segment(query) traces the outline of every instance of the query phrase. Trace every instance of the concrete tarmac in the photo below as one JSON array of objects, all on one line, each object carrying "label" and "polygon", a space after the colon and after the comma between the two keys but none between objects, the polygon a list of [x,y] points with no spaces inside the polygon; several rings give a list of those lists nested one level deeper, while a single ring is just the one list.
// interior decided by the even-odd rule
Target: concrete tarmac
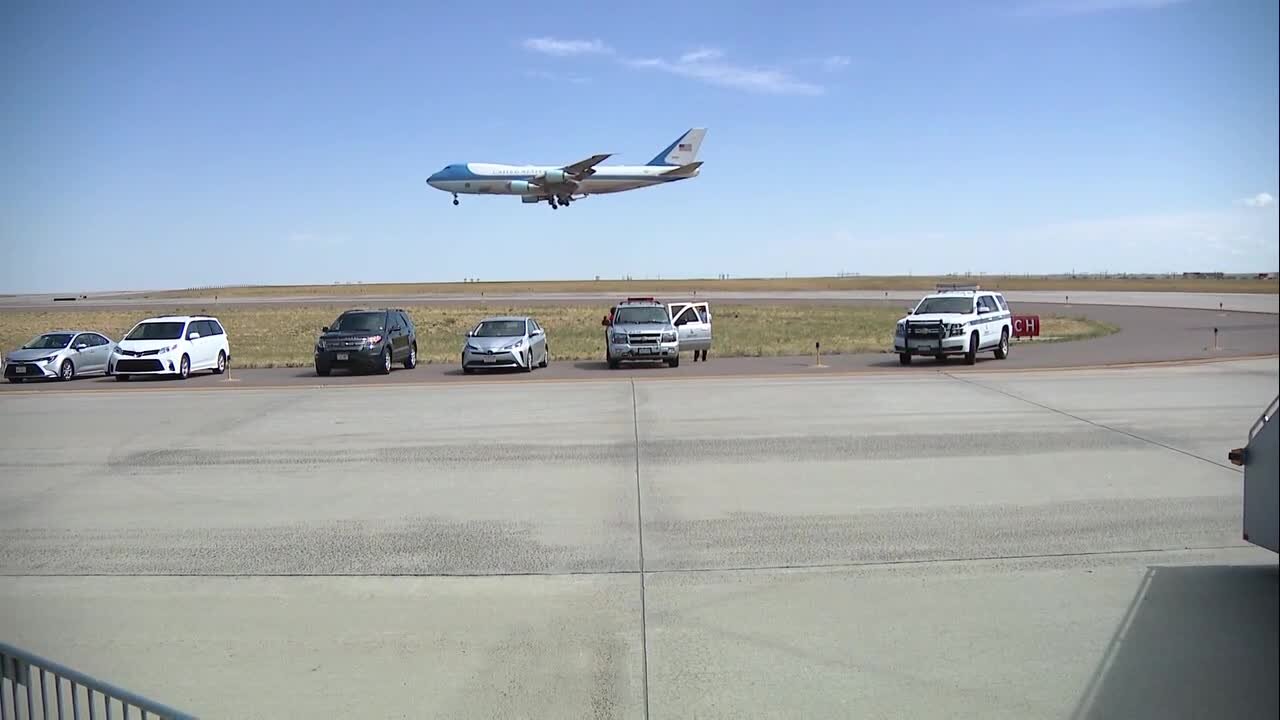
[{"label": "concrete tarmac", "polygon": [[534,383],[520,390],[480,383],[368,387],[357,393],[288,388],[212,393],[116,388],[93,394],[13,394],[0,403],[0,638],[204,717],[1008,717],[1276,717],[1278,575],[1275,555],[1240,541],[1241,474],[1224,459],[1280,386],[1274,360],[1241,360],[1203,365],[1025,373],[935,372],[885,377],[669,379]]}]

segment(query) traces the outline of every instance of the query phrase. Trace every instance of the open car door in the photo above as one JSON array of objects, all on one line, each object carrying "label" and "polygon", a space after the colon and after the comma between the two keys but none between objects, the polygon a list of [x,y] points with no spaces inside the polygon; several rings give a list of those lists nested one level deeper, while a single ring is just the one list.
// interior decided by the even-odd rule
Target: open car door
[{"label": "open car door", "polygon": [[705,302],[696,303],[668,303],[668,309],[678,334],[681,350],[698,351],[710,349],[712,336],[709,304]]}]

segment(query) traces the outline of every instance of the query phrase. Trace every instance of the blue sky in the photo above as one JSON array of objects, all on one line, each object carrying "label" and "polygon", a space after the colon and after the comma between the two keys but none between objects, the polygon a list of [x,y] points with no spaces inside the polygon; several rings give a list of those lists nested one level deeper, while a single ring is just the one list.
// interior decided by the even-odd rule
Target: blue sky
[{"label": "blue sky", "polygon": [[[1277,270],[1278,94],[1277,4],[1272,0],[995,0],[987,2],[745,3],[256,3],[236,2],[9,3],[0,26],[0,151],[0,292],[171,287],[214,284],[491,279],[861,273]],[[643,163],[690,126],[707,126],[702,177],[676,185],[594,198],[557,211],[507,198],[464,197],[459,208],[423,181],[452,161],[565,164],[598,152],[618,153],[614,161]]]}]

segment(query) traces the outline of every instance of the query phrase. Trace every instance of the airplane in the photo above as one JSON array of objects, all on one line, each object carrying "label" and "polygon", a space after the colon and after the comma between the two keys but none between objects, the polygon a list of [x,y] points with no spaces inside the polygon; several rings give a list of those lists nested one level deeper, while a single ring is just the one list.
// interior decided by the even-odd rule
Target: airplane
[{"label": "airplane", "polygon": [[612,154],[599,154],[565,166],[521,166],[486,163],[467,163],[451,164],[430,176],[426,182],[432,187],[452,194],[454,206],[459,204],[458,194],[499,195],[518,195],[525,204],[547,202],[553,210],[591,195],[621,192],[697,177],[703,163],[695,160],[707,129],[692,128],[679,137],[644,166],[600,166]]}]

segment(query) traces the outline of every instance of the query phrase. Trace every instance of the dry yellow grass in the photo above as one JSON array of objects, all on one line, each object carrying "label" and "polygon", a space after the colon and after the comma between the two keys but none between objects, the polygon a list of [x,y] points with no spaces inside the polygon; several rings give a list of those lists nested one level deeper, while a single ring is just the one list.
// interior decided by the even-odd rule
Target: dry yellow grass
[{"label": "dry yellow grass", "polygon": [[[714,354],[721,356],[757,356],[798,355],[812,352],[815,340],[821,342],[824,353],[879,352],[891,347],[893,323],[901,316],[900,308],[787,304],[783,305],[719,305],[714,308]],[[547,329],[550,348],[557,359],[591,359],[603,356],[603,330],[598,323],[608,304],[605,305],[469,306],[414,305],[406,307],[418,328],[420,357],[427,362],[456,362],[466,330],[487,315],[533,315]],[[312,363],[312,347],[321,327],[332,323],[341,309],[325,304],[220,308],[216,313],[227,329],[236,367],[308,366]],[[0,313],[0,348],[11,351],[37,334],[55,329],[86,329],[98,331],[118,340],[137,322],[155,314],[155,310],[98,310],[13,311]],[[1047,337],[1074,339],[1112,333],[1116,328],[1082,318],[1042,317],[1042,333]],[[175,308],[169,312],[204,312],[204,308]]]},{"label": "dry yellow grass", "polygon": [[170,299],[212,296],[227,297],[404,296],[423,294],[514,294],[600,292],[637,295],[689,294],[696,290],[743,291],[857,290],[930,290],[939,282],[977,283],[998,290],[1156,291],[1260,293],[1267,294],[1280,293],[1280,280],[1249,278],[1198,279],[1175,277],[1129,277],[989,276],[936,276],[832,277],[652,280],[587,280],[456,283],[412,283],[269,286],[243,286],[174,290],[139,293],[140,297]]}]

